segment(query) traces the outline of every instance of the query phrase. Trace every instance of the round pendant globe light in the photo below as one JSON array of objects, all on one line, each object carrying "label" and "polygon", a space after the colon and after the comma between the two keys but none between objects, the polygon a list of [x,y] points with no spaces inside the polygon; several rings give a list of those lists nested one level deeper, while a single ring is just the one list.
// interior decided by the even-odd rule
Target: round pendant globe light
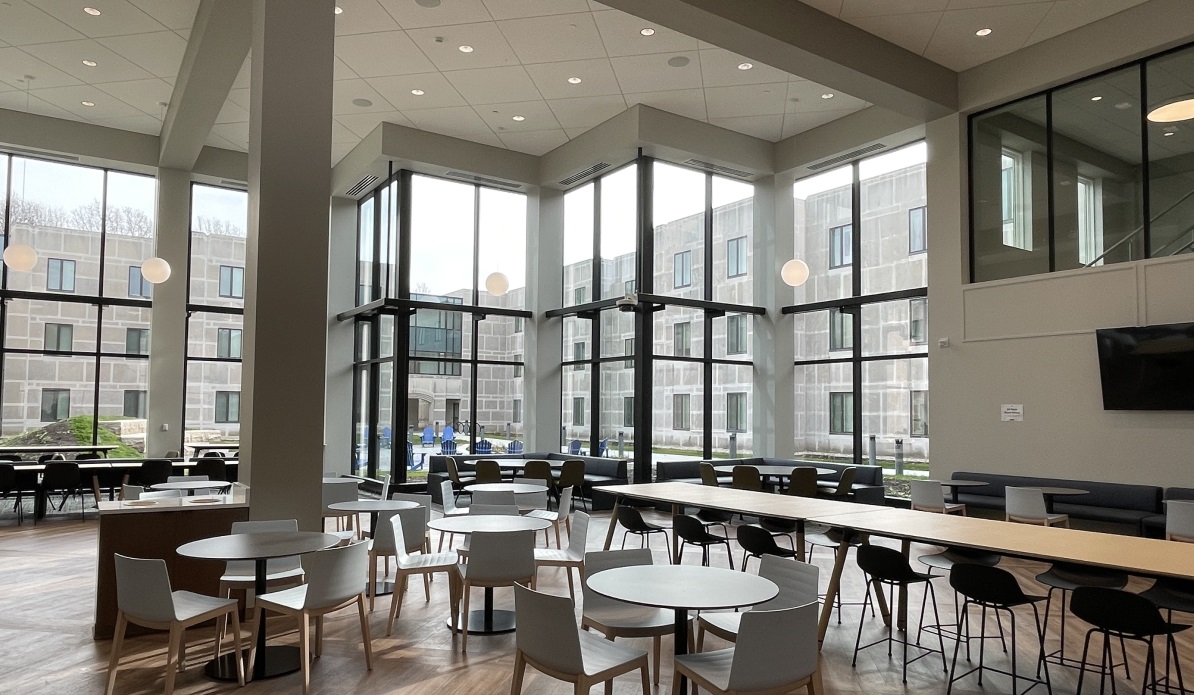
[{"label": "round pendant globe light", "polygon": [[37,252],[33,247],[26,244],[11,244],[3,251],[3,262],[10,270],[22,272],[27,272],[33,269],[37,262],[38,258]]},{"label": "round pendant globe light", "polygon": [[159,284],[164,282],[170,278],[172,270],[171,267],[167,261],[158,257],[151,257],[143,262],[141,269],[142,277],[147,281],[153,284]]},{"label": "round pendant globe light", "polygon": [[1151,110],[1147,115],[1148,121],[1156,123],[1171,123],[1194,119],[1194,96],[1185,96],[1178,99],[1167,102]]},{"label": "round pendant globe light", "polygon": [[490,294],[496,296],[501,296],[507,293],[509,289],[509,281],[507,277],[504,273],[497,271],[488,275],[485,281],[485,287]]},{"label": "round pendant globe light", "polygon": [[798,287],[804,284],[807,280],[810,273],[809,268],[804,261],[798,259],[794,259],[786,262],[781,269],[781,277],[786,284],[792,287]]}]

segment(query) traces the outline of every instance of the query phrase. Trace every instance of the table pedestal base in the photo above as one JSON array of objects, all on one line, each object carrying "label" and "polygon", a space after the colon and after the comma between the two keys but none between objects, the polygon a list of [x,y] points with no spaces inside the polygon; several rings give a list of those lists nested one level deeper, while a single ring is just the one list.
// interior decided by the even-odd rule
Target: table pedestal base
[{"label": "table pedestal base", "polygon": [[378,581],[373,586],[371,591],[368,582],[366,584],[366,590],[367,596],[370,592],[375,596],[384,596],[394,594],[394,583],[387,581]]},{"label": "table pedestal base", "polygon": [[[514,631],[516,624],[514,611],[505,610],[493,610],[491,616],[487,619],[485,610],[474,610],[467,616],[467,620],[459,620],[457,629],[467,629],[470,634],[500,634]],[[450,629],[452,626],[450,618],[445,623]]]},{"label": "table pedestal base", "polygon": [[[290,646],[266,646],[263,654],[259,652],[256,658],[259,660],[264,658],[264,673],[257,675],[246,669],[246,680],[268,679],[296,672],[301,669],[301,654],[298,647]],[[229,653],[207,663],[204,670],[206,675],[214,680],[234,682],[238,681],[234,653]],[[245,645],[247,655],[248,645]]]}]

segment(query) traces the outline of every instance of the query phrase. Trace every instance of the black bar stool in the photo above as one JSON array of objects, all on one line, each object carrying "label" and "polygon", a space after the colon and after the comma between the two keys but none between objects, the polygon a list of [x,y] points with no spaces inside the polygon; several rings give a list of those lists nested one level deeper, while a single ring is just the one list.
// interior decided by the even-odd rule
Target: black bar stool
[{"label": "black bar stool", "polygon": [[[1049,587],[1043,619],[1047,626],[1054,590],[1060,591],[1061,595],[1060,609],[1061,619],[1058,649],[1046,654],[1046,660],[1065,666],[1076,668],[1080,667],[1082,663],[1065,656],[1066,613],[1065,609],[1067,593],[1081,587],[1094,587],[1120,589],[1127,585],[1128,577],[1126,573],[1107,569],[1059,562],[1054,564],[1046,571],[1036,576],[1037,581]],[[1130,678],[1125,648],[1121,645],[1125,674]],[[1109,668],[1114,669],[1116,664],[1111,664]]]},{"label": "black bar stool", "polygon": [[[852,529],[832,527],[823,532],[806,533],[804,537],[808,547],[806,561],[811,564],[813,553],[817,547],[833,548],[835,552],[848,553],[851,548],[855,548],[868,541],[868,534],[858,532]],[[835,604],[837,611],[837,623],[841,625],[841,606],[846,605],[860,605],[869,606],[873,609],[869,591],[865,592],[862,601],[842,601],[840,585],[835,600]],[[767,528],[766,520],[761,520],[763,527]],[[826,597],[822,594],[818,596],[823,600]]]},{"label": "black bar stool", "polygon": [[[1139,594],[1149,600],[1160,609],[1167,612],[1166,619],[1172,623],[1174,611],[1194,614],[1194,581],[1176,578],[1160,578],[1148,589]],[[1175,652],[1171,652],[1167,640],[1166,651],[1165,676],[1158,680],[1164,682],[1169,687],[1170,662]],[[1179,689],[1184,693],[1184,685],[1182,685],[1179,672]]]},{"label": "black bar stool", "polygon": [[[1096,632],[1103,634],[1102,665],[1100,676],[1100,693],[1104,690],[1106,675],[1110,673],[1114,693],[1114,667],[1107,664],[1111,659],[1110,637],[1141,642],[1148,646],[1145,667],[1147,680],[1142,684],[1142,694],[1151,684],[1154,695],[1159,692],[1153,639],[1158,636],[1165,636],[1167,650],[1171,650],[1180,690],[1184,690],[1174,635],[1192,626],[1171,623],[1162,618],[1160,611],[1151,601],[1141,595],[1119,589],[1096,587],[1078,587],[1072,592],[1070,608],[1074,615],[1092,625],[1085,636],[1081,668],[1076,693],[1080,695],[1086,668],[1091,637]],[[1171,691],[1167,686],[1165,692]]]},{"label": "black bar stool", "polygon": [[[929,568],[928,574],[935,577],[934,570],[950,572],[955,565],[962,563],[984,565],[990,567],[998,565],[1002,557],[995,553],[960,547],[950,547],[942,552],[919,556],[918,561]],[[919,642],[920,630],[945,630],[945,635],[956,640],[957,634],[953,630],[961,620],[961,602],[955,589],[955,615],[953,623],[936,625],[922,625],[918,630],[917,638]],[[999,636],[1006,652],[1002,622],[996,619],[1000,632]],[[969,644],[967,644],[967,657],[969,660]]]}]

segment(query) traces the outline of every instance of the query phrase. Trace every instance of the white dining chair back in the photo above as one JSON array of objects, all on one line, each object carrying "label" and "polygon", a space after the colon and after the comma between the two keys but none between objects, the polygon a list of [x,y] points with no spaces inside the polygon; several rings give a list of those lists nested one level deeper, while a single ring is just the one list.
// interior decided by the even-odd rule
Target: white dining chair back
[{"label": "white dining chair back", "polygon": [[520,514],[516,505],[491,504],[472,504],[467,508],[470,515],[486,515],[509,516],[519,516]]},{"label": "white dining chair back", "polygon": [[513,582],[527,579],[535,574],[534,555],[534,532],[527,530],[477,533],[471,534],[467,575],[468,582],[480,584],[488,583]]},{"label": "white dining chair back", "polygon": [[1040,489],[1034,488],[1009,486],[1005,488],[1006,510],[1008,517],[1036,520],[1043,520],[1047,518],[1047,512],[1043,494]]},{"label": "white dining chair back", "polygon": [[730,669],[728,684],[728,691],[741,692],[768,690],[799,682],[813,674],[817,668],[818,656],[817,603],[811,603],[801,606],[778,610],[750,611],[743,615]]},{"label": "white dining chair back", "polygon": [[136,500],[178,498],[184,496],[184,492],[179,490],[146,491],[140,486],[127,484],[122,486],[122,497],[125,501]]},{"label": "white dining chair back", "polygon": [[511,491],[475,491],[472,495],[472,503],[486,505],[504,505],[517,506],[515,493]]},{"label": "white dining chair back", "polygon": [[567,674],[582,674],[584,668],[579,635],[575,622],[573,601],[566,597],[558,597],[532,590],[520,584],[515,584],[516,647],[533,661],[546,667]]},{"label": "white dining chair back", "polygon": [[461,510],[455,503],[455,496],[450,479],[441,482],[440,486],[443,511],[444,516],[450,516],[454,514],[459,514]]},{"label": "white dining chair back", "polygon": [[568,486],[561,489],[557,509],[561,517],[566,517],[571,511],[574,486]]},{"label": "white dining chair back", "polygon": [[389,500],[389,494],[390,482],[388,478],[382,482],[381,490],[379,495],[379,499],[384,500]]},{"label": "white dining chair back", "polygon": [[128,557],[117,553],[115,557],[117,592],[117,602],[119,610],[132,617],[151,622],[169,622],[176,619],[171,586],[166,562],[161,559],[144,559]]},{"label": "white dining chair back", "polygon": [[1166,509],[1166,537],[1171,540],[1187,542],[1194,542],[1194,500],[1189,501],[1183,500],[1169,500],[1165,503]]},{"label": "white dining chair back", "polygon": [[[548,489],[544,486],[542,490],[530,493],[520,493],[516,495],[516,502],[520,511],[542,510],[546,510],[548,505]],[[541,482],[545,483],[545,481],[536,481]]]},{"label": "white dining chair back", "polygon": [[344,516],[348,513],[328,509],[328,505],[341,502],[354,501],[358,499],[358,480],[350,478],[332,480],[322,482],[322,503],[325,516]]},{"label": "white dining chair back", "polygon": [[397,555],[400,547],[405,551],[405,546],[399,546],[394,528],[401,528],[403,521],[396,511],[380,512],[377,518],[377,527],[372,530],[372,552],[378,555]]},{"label": "white dining chair back", "polygon": [[319,608],[339,605],[362,594],[364,587],[363,579],[368,569],[368,543],[358,542],[343,546],[335,547],[307,554],[301,557],[306,577],[306,591],[304,599],[304,608]]},{"label": "white dining chair back", "polygon": [[944,511],[945,507],[945,499],[943,487],[939,481],[925,480],[912,480],[911,485],[911,505],[913,509]]},{"label": "white dining chair back", "polygon": [[205,475],[176,475],[167,477],[167,482],[171,483],[178,482],[206,482],[210,480],[209,476]]},{"label": "white dining chair back", "polygon": [[[407,552],[418,552],[427,548],[427,507],[399,510],[394,514],[400,519],[405,540],[405,545],[400,547]],[[379,519],[379,526],[382,525]]]},{"label": "white dining chair back", "polygon": [[409,558],[409,553],[405,550],[406,546],[403,518],[396,513],[389,514],[384,524],[379,516],[379,527],[374,536],[375,543],[378,535],[384,533],[389,539],[391,551],[398,559],[400,565]]},{"label": "white dining chair back", "polygon": [[[297,519],[282,519],[280,520],[261,520],[233,522],[231,526],[231,534],[287,532],[297,532],[299,528]],[[267,559],[267,575],[271,575],[281,572],[289,572],[301,569],[301,562],[298,556]],[[255,577],[255,562],[251,560],[227,561],[225,572],[225,577],[232,575],[242,576],[249,580]]]},{"label": "white dining chair back", "polygon": [[396,500],[413,502],[420,505],[424,518],[424,523],[430,522],[431,518],[432,498],[430,494],[407,493],[396,492],[391,494],[390,498]]},{"label": "white dining chair back", "polygon": [[772,610],[789,608],[814,603],[818,600],[819,570],[817,566],[807,563],[793,560],[774,555],[764,555],[761,560],[758,576],[771,580],[777,585],[779,592],[776,597],[762,604],[757,605],[751,610]]},{"label": "white dining chair back", "polygon": [[583,608],[585,612],[614,609],[629,605],[624,602],[601,595],[588,587],[588,578],[596,573],[609,569],[632,566],[653,565],[652,552],[646,548],[637,549],[589,552],[585,554],[584,580],[582,584]]},{"label": "white dining chair back", "polygon": [[584,512],[579,511],[573,513],[571,519],[571,528],[567,553],[571,557],[583,561],[587,545],[588,528],[590,521],[590,516]]}]

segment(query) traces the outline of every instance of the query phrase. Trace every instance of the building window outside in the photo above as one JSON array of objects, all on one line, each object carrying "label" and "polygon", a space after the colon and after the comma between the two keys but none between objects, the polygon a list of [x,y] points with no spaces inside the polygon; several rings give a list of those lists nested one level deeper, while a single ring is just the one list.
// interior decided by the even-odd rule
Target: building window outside
[{"label": "building window outside", "polygon": [[125,350],[126,354],[135,355],[148,355],[149,347],[149,329],[141,328],[127,328],[126,333]]},{"label": "building window outside", "polygon": [[1103,259],[1099,258],[1104,252],[1103,245],[1104,234],[1102,192],[1100,183],[1095,179],[1077,176],[1078,214],[1078,260],[1084,266],[1090,264],[1097,266],[1103,265]]},{"label": "building window outside", "polygon": [[524,317],[514,317],[513,332],[516,334],[522,333],[524,329]]},{"label": "building window outside", "polygon": [[522,399],[513,399],[512,410],[512,423],[522,423]]},{"label": "building window outside", "polygon": [[585,424],[585,397],[573,397],[572,402],[572,426],[583,427]]},{"label": "building window outside", "polygon": [[628,356],[623,362],[623,368],[633,368],[635,364],[634,356],[635,352],[635,339],[631,337],[624,339],[624,355]]},{"label": "building window outside", "polygon": [[[523,375],[523,364],[517,364],[513,366],[514,372],[513,376],[516,378],[521,378]],[[514,354],[514,361],[521,363],[522,361],[522,354]]]},{"label": "building window outside", "polygon": [[746,275],[748,271],[747,264],[747,236],[742,236],[728,240],[727,245],[727,277],[732,278]]},{"label": "building window outside", "polygon": [[732,393],[727,393],[727,404],[726,408],[727,418],[727,432],[746,432],[747,410],[747,394],[744,392],[734,392]]},{"label": "building window outside", "polygon": [[219,296],[226,298],[244,298],[244,268],[237,266],[220,266],[219,271]]},{"label": "building window outside", "polygon": [[691,285],[691,273],[692,269],[691,264],[691,251],[684,251],[674,255],[674,288],[683,288]]},{"label": "building window outside", "polygon": [[674,325],[674,355],[679,356],[686,357],[691,355],[691,322],[679,322]]},{"label": "building window outside", "polygon": [[140,266],[129,266],[129,288],[128,293],[129,297],[148,298],[152,297],[152,284],[147,281],[142,275]]},{"label": "building window outside", "polygon": [[73,325],[67,324],[47,323],[45,326],[44,349],[48,351],[72,351],[73,347]]},{"label": "building window outside", "polygon": [[927,341],[927,298],[914,298],[910,300],[909,311],[910,315],[909,330],[909,339],[911,344],[916,345],[924,345]]},{"label": "building window outside", "polygon": [[745,354],[747,351],[747,316],[738,314],[740,315],[731,315],[727,317],[727,354]]},{"label": "building window outside", "polygon": [[[577,361],[582,361],[586,359],[586,344],[583,342],[574,342],[573,359]],[[586,365],[575,365],[575,369],[584,369]]]},{"label": "building window outside", "polygon": [[928,437],[928,391],[911,391],[910,424],[910,436],[915,437]]},{"label": "building window outside", "polygon": [[634,396],[628,396],[623,398],[623,426],[629,428],[634,428]]},{"label": "building window outside", "polygon": [[574,291],[574,301],[573,303],[578,305],[586,303],[587,299],[587,287],[577,287]]},{"label": "building window outside", "polygon": [[830,350],[853,350],[853,341],[852,314],[836,308],[829,309],[830,323]]},{"label": "building window outside", "polygon": [[686,430],[690,429],[690,394],[673,394],[673,430]]},{"label": "building window outside", "polygon": [[76,263],[72,260],[49,258],[47,268],[47,291],[75,292],[75,275]]},{"label": "building window outside", "polygon": [[217,331],[217,358],[233,358],[238,359],[242,358],[242,329],[224,328],[219,328]]},{"label": "building window outside", "polygon": [[830,434],[853,434],[853,394],[849,392],[830,392]]},{"label": "building window outside", "polygon": [[830,268],[838,268],[852,265],[852,225],[847,224],[830,228]]},{"label": "building window outside", "polygon": [[144,419],[146,416],[147,392],[143,390],[125,390],[123,393],[123,416],[129,418]]},{"label": "building window outside", "polygon": [[215,423],[239,423],[240,398],[240,392],[230,391],[217,391],[215,395]]},{"label": "building window outside", "polygon": [[912,254],[925,252],[927,249],[927,209],[925,206],[909,209],[909,253]]},{"label": "building window outside", "polygon": [[49,388],[41,390],[41,422],[56,422],[69,417],[70,403],[70,389],[59,389]]}]

